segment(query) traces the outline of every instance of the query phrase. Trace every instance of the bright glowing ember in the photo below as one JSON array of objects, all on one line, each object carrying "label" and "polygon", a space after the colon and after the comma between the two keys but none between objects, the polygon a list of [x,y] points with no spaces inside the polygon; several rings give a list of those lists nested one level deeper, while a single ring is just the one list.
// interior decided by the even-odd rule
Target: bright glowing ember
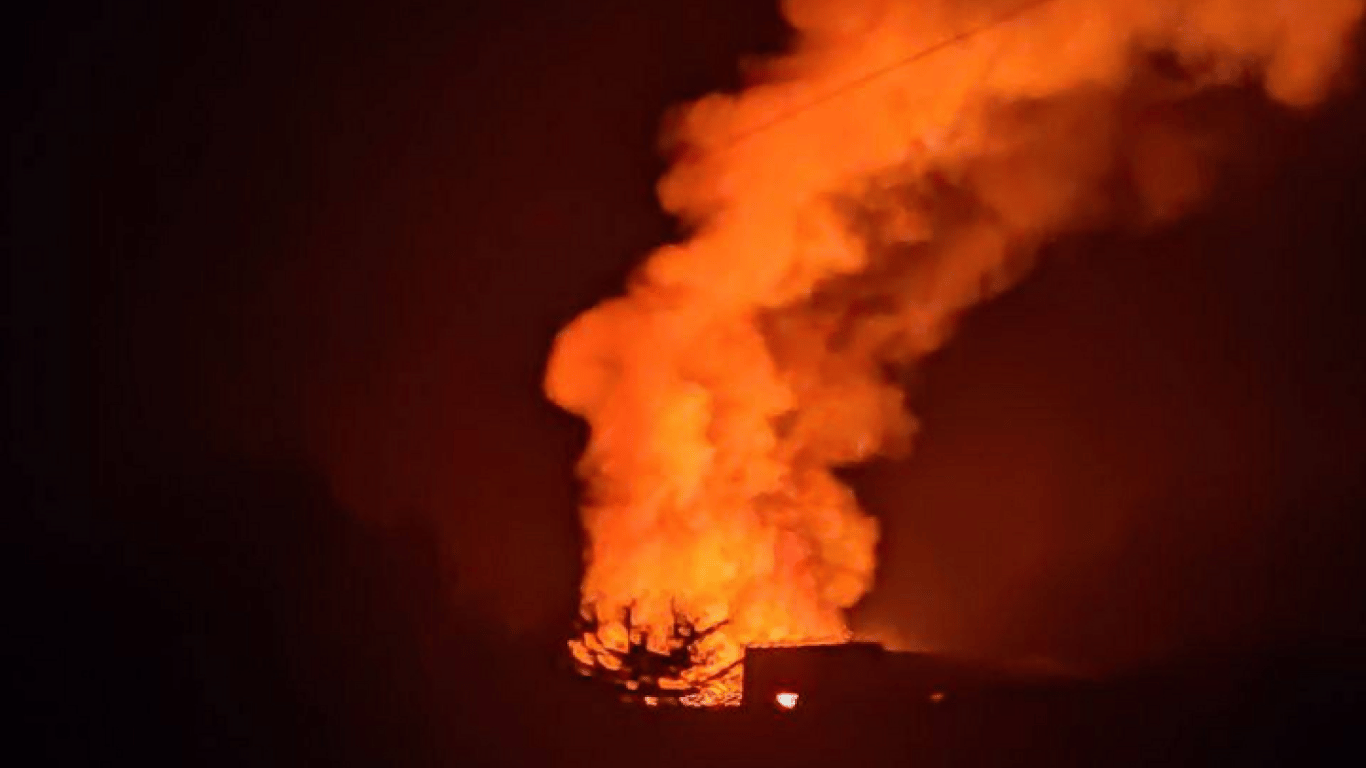
[{"label": "bright glowing ember", "polygon": [[777,705],[784,709],[792,709],[797,706],[799,699],[799,694],[791,692],[783,692],[776,694],[775,699]]},{"label": "bright glowing ember", "polygon": [[782,10],[796,33],[791,52],[768,62],[744,92],[707,96],[680,113],[670,141],[680,158],[657,186],[662,206],[685,224],[690,238],[652,253],[625,292],[576,318],[557,338],[544,383],[551,400],[589,421],[592,433],[579,467],[587,488],[581,511],[589,542],[582,594],[586,625],[569,646],[584,669],[634,683],[640,696],[677,695],[692,704],[737,703],[746,645],[841,641],[850,637],[844,614],[872,586],[878,528],[833,470],[910,446],[917,424],[904,406],[900,374],[944,343],[960,313],[1023,277],[1041,243],[1070,231],[1167,222],[1199,200],[1210,169],[1169,108],[1208,87],[1259,82],[1271,99],[1297,108],[1324,96],[1364,0],[1043,0],[1018,13],[1020,0],[784,0]]}]

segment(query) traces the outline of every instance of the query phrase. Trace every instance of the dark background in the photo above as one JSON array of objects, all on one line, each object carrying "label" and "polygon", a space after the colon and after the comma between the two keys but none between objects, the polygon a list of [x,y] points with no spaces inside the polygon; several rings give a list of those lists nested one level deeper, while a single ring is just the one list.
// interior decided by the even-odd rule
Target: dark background
[{"label": "dark background", "polygon": [[[7,664],[27,732],[56,761],[238,764],[398,764],[550,760],[595,728],[623,728],[562,667],[562,641],[575,609],[580,551],[572,470],[583,428],[540,398],[540,373],[556,328],[621,285],[633,262],[676,230],[653,204],[656,124],[667,105],[736,84],[742,56],[781,47],[786,33],[769,2],[594,2],[295,3],[273,10],[236,3],[49,3],[7,23],[10,115],[6,332],[11,494],[6,632],[22,649]],[[1309,117],[1284,114],[1242,91],[1213,94],[1185,115],[1223,135],[1222,180],[1205,209],[1163,232],[1103,234],[1057,241],[1032,279],[967,319],[955,341],[920,372],[912,397],[925,425],[915,459],[856,470],[853,482],[886,529],[878,587],[856,613],[857,625],[910,646],[1058,664],[1103,675],[1199,654],[1277,660],[1355,653],[1366,631],[1363,362],[1364,104],[1354,65],[1339,99]]]}]

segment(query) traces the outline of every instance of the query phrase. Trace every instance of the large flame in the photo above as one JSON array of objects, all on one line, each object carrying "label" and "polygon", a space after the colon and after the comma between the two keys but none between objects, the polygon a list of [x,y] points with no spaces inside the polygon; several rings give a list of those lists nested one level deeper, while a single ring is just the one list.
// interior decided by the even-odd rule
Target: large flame
[{"label": "large flame", "polygon": [[796,35],[792,52],[767,62],[755,84],[739,94],[713,94],[679,112],[670,139],[679,159],[657,187],[663,207],[687,225],[691,237],[653,252],[625,292],[585,313],[560,332],[547,370],[546,391],[554,402],[589,421],[593,431],[579,468],[588,488],[581,514],[590,542],[581,594],[591,627],[570,646],[583,664],[617,670],[630,646],[666,655],[680,648],[679,627],[717,629],[692,643],[685,669],[656,681],[661,689],[690,690],[692,703],[724,703],[738,697],[738,663],[746,645],[839,641],[849,636],[844,614],[873,584],[878,527],[832,470],[908,446],[916,428],[897,375],[943,343],[959,313],[1019,280],[1043,240],[1080,228],[1167,221],[1193,204],[1208,181],[1196,140],[1173,118],[1171,106],[1210,86],[1259,83],[1270,98],[1298,109],[1326,95],[1364,0],[1014,0],[789,0],[781,6]]}]

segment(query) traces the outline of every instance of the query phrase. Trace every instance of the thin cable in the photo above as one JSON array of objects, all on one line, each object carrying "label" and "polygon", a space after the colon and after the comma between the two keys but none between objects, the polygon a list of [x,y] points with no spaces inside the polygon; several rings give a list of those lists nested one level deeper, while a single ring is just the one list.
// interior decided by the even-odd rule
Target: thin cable
[{"label": "thin cable", "polygon": [[812,100],[783,111],[766,121],[734,136],[714,150],[724,152],[776,126],[826,103],[847,93],[861,88],[898,70],[1016,19],[1055,0],[1027,0],[978,27],[961,32],[852,80]]}]

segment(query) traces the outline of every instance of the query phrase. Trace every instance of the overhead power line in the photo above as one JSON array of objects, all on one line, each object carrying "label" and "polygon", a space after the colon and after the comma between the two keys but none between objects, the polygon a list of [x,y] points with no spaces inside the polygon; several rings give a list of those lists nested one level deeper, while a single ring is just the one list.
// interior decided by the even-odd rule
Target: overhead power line
[{"label": "overhead power line", "polygon": [[798,116],[850,92],[861,88],[894,72],[1001,26],[1054,1],[1050,0],[1029,0],[1011,8],[978,27],[969,29],[937,42],[853,79],[811,100],[782,111],[769,119],[734,136],[718,149],[725,151]]}]

